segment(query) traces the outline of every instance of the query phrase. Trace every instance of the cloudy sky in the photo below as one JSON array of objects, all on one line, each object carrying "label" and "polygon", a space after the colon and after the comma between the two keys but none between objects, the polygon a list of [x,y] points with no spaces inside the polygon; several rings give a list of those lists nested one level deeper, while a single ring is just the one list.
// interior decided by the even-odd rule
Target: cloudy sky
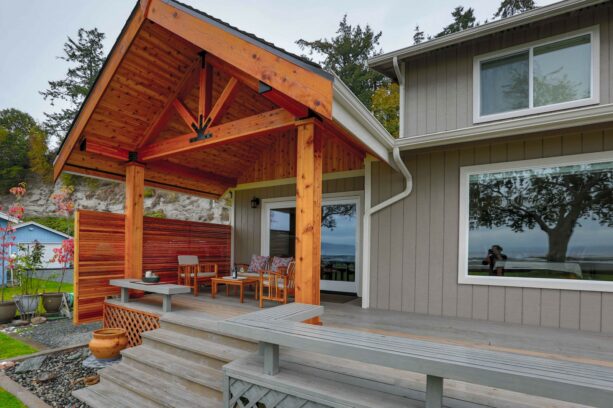
[{"label": "cloudy sky", "polygon": [[[49,80],[61,79],[67,68],[66,64],[58,59],[67,36],[75,36],[79,27],[90,28],[96,27],[107,35],[105,47],[108,53],[136,1],[128,0],[0,0],[0,26],[3,30],[0,40],[0,108],[14,107],[28,112],[41,121],[44,117],[42,113],[52,108],[37,92],[45,89]],[[300,52],[294,41],[300,38],[312,40],[333,35],[342,16],[347,12],[350,24],[370,24],[374,30],[383,31],[381,46],[385,52],[410,45],[415,25],[419,24],[426,33],[433,34],[450,22],[450,11],[461,2],[457,0],[379,0],[375,2],[368,0],[312,0],[308,2],[289,0],[225,0],[221,1],[203,0],[183,0],[191,5],[291,51]],[[463,5],[475,8],[477,17],[481,21],[492,16],[500,0],[465,0]],[[551,3],[551,0],[537,0],[539,6]]]}]

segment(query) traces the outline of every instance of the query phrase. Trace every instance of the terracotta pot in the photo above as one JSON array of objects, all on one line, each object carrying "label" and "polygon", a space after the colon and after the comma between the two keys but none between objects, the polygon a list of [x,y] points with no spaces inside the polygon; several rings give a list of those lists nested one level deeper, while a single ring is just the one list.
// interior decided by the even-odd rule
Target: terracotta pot
[{"label": "terracotta pot", "polygon": [[15,317],[17,308],[15,303],[12,301],[7,301],[3,302],[0,302],[0,323],[10,323]]},{"label": "terracotta pot", "polygon": [[63,293],[43,293],[41,295],[44,309],[48,313],[58,313],[60,309],[63,295]]},{"label": "terracotta pot", "polygon": [[94,356],[98,359],[103,360],[112,360],[117,359],[120,355],[120,351],[127,347],[128,341],[126,330],[121,328],[106,328],[93,331],[92,335],[93,335],[92,339],[89,343],[89,348]]}]

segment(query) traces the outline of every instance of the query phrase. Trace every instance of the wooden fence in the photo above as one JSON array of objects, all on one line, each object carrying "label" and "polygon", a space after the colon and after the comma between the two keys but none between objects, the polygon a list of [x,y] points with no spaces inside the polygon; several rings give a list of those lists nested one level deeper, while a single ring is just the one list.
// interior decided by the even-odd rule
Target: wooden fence
[{"label": "wooden fence", "polygon": [[[74,322],[79,324],[102,319],[104,301],[107,296],[119,294],[119,289],[108,285],[109,279],[124,278],[124,215],[110,213],[78,210],[75,217],[75,258],[74,273],[75,295]],[[225,225],[144,217],[143,231],[143,270],[151,270],[159,274],[163,282],[177,282],[177,255],[189,254],[199,256],[202,261],[219,263],[220,274],[228,273],[230,268],[231,226]]]}]

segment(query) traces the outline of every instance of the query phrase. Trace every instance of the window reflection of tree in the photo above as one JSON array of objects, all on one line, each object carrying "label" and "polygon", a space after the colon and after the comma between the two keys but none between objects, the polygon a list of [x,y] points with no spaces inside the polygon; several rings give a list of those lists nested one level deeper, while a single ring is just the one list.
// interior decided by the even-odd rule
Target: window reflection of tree
[{"label": "window reflection of tree", "polygon": [[497,175],[480,175],[478,182],[470,183],[470,229],[481,228],[506,227],[515,232],[522,232],[526,229],[533,229],[537,226],[548,235],[548,251],[545,259],[554,262],[566,262],[568,245],[575,228],[580,225],[580,219],[590,219],[609,227],[613,227],[613,169],[599,170],[592,170],[590,165],[581,165],[577,171],[563,171],[559,168],[549,169],[536,176],[519,171],[513,176],[502,178]]},{"label": "window reflection of tree", "polygon": [[507,106],[507,110],[515,110],[529,107],[528,106],[529,97],[528,76],[528,64],[527,61],[525,63],[517,64],[511,70],[509,77],[509,82],[503,86],[503,92]]},{"label": "window reflection of tree", "polygon": [[562,66],[557,69],[545,74],[540,73],[538,67],[535,68],[534,83],[534,106],[541,106],[570,101],[589,97],[589,94],[578,97],[578,88],[582,85],[578,82],[572,82],[565,73],[561,75],[560,74],[565,68]]},{"label": "window reflection of tree", "polygon": [[355,204],[336,204],[334,205],[326,205],[322,207],[322,227],[333,231],[337,227],[337,223],[336,216],[342,216],[352,218],[355,216],[356,208]]}]

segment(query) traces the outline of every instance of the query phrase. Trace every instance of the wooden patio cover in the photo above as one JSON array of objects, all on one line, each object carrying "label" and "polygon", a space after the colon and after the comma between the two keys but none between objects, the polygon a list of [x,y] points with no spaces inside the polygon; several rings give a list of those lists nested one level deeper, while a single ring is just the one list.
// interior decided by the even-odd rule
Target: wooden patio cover
[{"label": "wooden patio cover", "polygon": [[126,276],[139,277],[142,272],[142,192],[144,185],[212,198],[216,198],[239,183],[297,177],[298,231],[303,231],[296,248],[299,268],[313,271],[302,284],[318,286],[310,292],[319,292],[319,226],[322,173],[360,169],[369,147],[352,136],[332,115],[334,78],[316,65],[188,6],[171,0],[140,0],[136,5],[61,147],[54,165],[55,179],[64,171],[126,182]]}]

